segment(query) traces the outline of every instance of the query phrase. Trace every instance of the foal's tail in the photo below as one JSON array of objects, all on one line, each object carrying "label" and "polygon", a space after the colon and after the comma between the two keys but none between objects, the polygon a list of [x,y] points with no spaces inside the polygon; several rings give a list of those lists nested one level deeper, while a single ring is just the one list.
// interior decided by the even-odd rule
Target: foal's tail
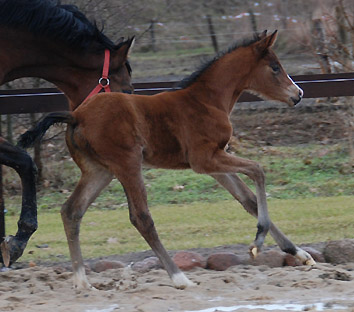
[{"label": "foal's tail", "polygon": [[62,112],[54,112],[49,114],[37,123],[37,125],[20,136],[17,145],[18,146],[25,149],[33,146],[35,142],[40,141],[43,137],[46,132],[52,125],[60,123],[64,123],[74,125],[76,122],[75,118],[72,116],[71,112],[66,111]]}]

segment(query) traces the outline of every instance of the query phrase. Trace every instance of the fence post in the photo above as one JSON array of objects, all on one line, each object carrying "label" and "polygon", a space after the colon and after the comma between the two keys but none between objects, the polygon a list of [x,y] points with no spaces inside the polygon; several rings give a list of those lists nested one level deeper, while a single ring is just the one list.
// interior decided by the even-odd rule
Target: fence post
[{"label": "fence post", "polygon": [[248,13],[249,13],[251,25],[252,31],[256,33],[257,31],[257,25],[256,18],[252,9],[250,8],[249,7]]},{"label": "fence post", "polygon": [[156,22],[153,18],[151,21],[150,27],[151,43],[151,48],[153,52],[156,52],[157,50],[156,46],[155,31],[155,24]]},{"label": "fence post", "polygon": [[213,47],[216,53],[220,52],[219,51],[218,44],[216,36],[214,29],[214,28],[211,15],[206,15],[208,24],[209,32],[211,39]]}]

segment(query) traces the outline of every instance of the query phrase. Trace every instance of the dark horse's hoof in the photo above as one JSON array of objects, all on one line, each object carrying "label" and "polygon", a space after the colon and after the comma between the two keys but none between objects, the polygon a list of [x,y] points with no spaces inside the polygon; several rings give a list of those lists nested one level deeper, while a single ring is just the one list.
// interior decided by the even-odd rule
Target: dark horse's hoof
[{"label": "dark horse's hoof", "polygon": [[4,264],[7,268],[19,258],[21,257],[25,248],[27,244],[27,241],[20,240],[15,236],[10,236],[7,236],[1,244],[0,262]]}]

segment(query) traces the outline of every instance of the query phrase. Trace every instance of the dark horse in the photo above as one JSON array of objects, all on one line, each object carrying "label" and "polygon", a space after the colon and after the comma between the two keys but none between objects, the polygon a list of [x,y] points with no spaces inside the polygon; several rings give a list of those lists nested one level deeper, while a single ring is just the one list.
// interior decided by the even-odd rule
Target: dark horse
[{"label": "dark horse", "polygon": [[[61,5],[58,1],[36,0],[0,0],[0,84],[22,77],[38,77],[54,83],[68,98],[71,110],[77,108],[81,103],[97,85],[105,89],[109,87],[114,91],[120,91],[131,93],[133,89],[131,82],[131,70],[127,57],[134,39],[124,41],[122,37],[115,44],[108,38],[73,5]],[[13,263],[21,256],[28,240],[37,227],[37,217],[35,175],[35,166],[30,156],[24,151],[12,145],[0,137],[0,163],[14,168],[20,176],[23,188],[22,193],[22,208],[16,236],[8,236],[2,244],[2,251],[6,260],[0,255],[0,262]],[[102,76],[104,66],[107,73]]]},{"label": "dark horse", "polygon": [[[79,241],[79,230],[81,219],[89,206],[115,175],[123,186],[128,200],[130,220],[154,251],[166,269],[176,287],[183,288],[192,284],[178,268],[171,259],[160,241],[147,205],[147,197],[142,175],[142,166],[146,166],[170,169],[191,169],[198,173],[210,175],[229,191],[244,207],[249,213],[258,218],[258,229],[254,243],[251,247],[251,252],[255,257],[261,248],[268,229],[282,250],[295,256],[303,263],[314,264],[313,258],[309,254],[292,243],[271,221],[268,214],[265,187],[265,177],[260,165],[253,161],[230,155],[225,150],[232,133],[229,117],[234,104],[244,90],[250,90],[266,98],[281,101],[293,106],[301,100],[303,92],[290,78],[285,72],[271,48],[277,36],[276,32],[270,35],[263,33],[237,44],[183,82],[180,89],[151,96],[131,95],[115,93],[97,95],[86,101],[73,112],[61,112],[49,114],[33,129],[24,134],[19,142],[21,146],[28,147],[37,139],[43,136],[46,130],[54,123],[67,123],[68,127],[66,139],[71,155],[81,170],[82,176],[73,193],[63,206],[61,213],[68,242],[73,266],[75,287],[90,288],[86,276]],[[238,176],[237,173],[243,173],[253,180],[256,186],[256,196]]]}]

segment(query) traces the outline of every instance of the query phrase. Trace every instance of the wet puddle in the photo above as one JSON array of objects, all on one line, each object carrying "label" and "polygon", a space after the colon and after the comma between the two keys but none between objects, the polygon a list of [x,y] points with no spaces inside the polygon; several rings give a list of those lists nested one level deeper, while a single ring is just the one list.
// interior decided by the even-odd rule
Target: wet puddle
[{"label": "wet puddle", "polygon": [[277,310],[284,311],[316,311],[339,310],[345,310],[349,308],[347,307],[336,304],[321,303],[307,304],[297,304],[291,303],[293,304],[271,304],[249,305],[241,305],[226,307],[220,307],[222,306],[217,307],[209,308],[201,310],[185,311],[186,312],[231,312],[236,311],[241,309],[245,310],[246,309],[252,310],[257,309],[262,309],[266,311],[273,311]]},{"label": "wet puddle", "polygon": [[112,305],[107,308],[101,309],[103,308],[92,309],[88,309],[84,311],[87,312],[113,312],[118,306],[119,305],[116,304]]}]

